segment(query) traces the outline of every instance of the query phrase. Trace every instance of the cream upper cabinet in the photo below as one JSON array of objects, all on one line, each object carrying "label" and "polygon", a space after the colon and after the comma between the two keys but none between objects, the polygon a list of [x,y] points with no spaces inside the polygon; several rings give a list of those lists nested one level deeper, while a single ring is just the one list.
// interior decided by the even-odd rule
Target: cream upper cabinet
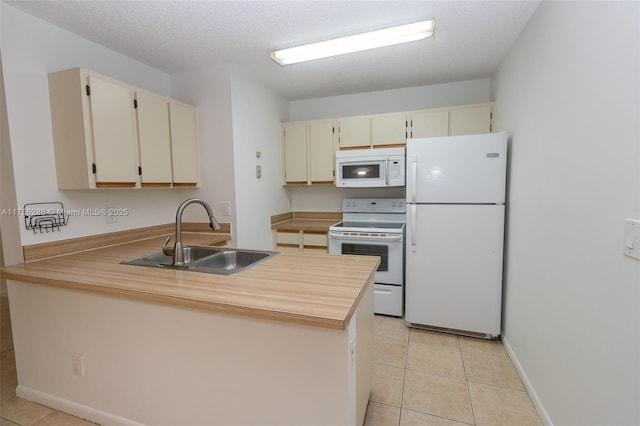
[{"label": "cream upper cabinet", "polygon": [[407,113],[401,112],[397,113],[380,114],[371,116],[371,143],[372,147],[380,147],[402,145],[402,146],[406,144],[407,132]]},{"label": "cream upper cabinet", "polygon": [[308,179],[307,172],[308,168],[307,159],[307,126],[303,121],[298,123],[285,123],[282,127],[282,139],[284,163],[284,184],[307,184]]},{"label": "cream upper cabinet", "polygon": [[409,133],[411,138],[419,138],[460,135],[491,133],[492,107],[491,103],[464,106],[415,111],[411,111],[410,129]]},{"label": "cream upper cabinet", "polygon": [[177,187],[197,187],[199,184],[199,163],[197,110],[195,107],[175,101],[169,101],[169,112],[171,143],[171,148],[173,179],[173,185]]},{"label": "cream upper cabinet", "polygon": [[436,137],[449,135],[449,112],[446,110],[425,110],[421,111],[414,111],[411,113],[410,128],[410,137],[415,138]]},{"label": "cream upper cabinet", "polygon": [[370,116],[359,116],[355,117],[350,117],[338,118],[339,149],[360,148],[369,148],[371,144],[371,120]]},{"label": "cream upper cabinet", "polygon": [[335,125],[332,120],[321,120],[317,121],[312,121],[307,123],[309,146],[309,172],[311,184],[334,184],[335,155],[336,148],[334,144],[334,129]]},{"label": "cream upper cabinet", "polygon": [[370,148],[405,145],[407,136],[407,114],[403,112],[371,115],[367,116],[346,117],[338,119],[339,137],[339,149]]},{"label": "cream upper cabinet", "polygon": [[133,100],[133,91],[128,87],[110,79],[78,68],[49,74],[49,89],[58,189],[84,189],[100,187],[134,187],[138,181],[136,121]]},{"label": "cream upper cabinet", "polygon": [[135,154],[136,140],[136,127],[133,94],[130,88],[108,80],[91,75],[88,76],[93,134],[93,141],[96,175],[96,186],[135,186],[137,181],[137,159]]},{"label": "cream upper cabinet", "polygon": [[492,104],[479,104],[466,107],[454,108],[449,111],[449,132],[450,136],[459,135],[491,133]]},{"label": "cream upper cabinet", "polygon": [[334,132],[335,124],[334,120],[314,120],[313,121],[282,123],[283,182],[286,185],[303,184],[307,185],[318,184],[334,184],[335,153]]},{"label": "cream upper cabinet", "polygon": [[104,187],[170,186],[197,186],[199,180],[198,157],[197,112],[196,108],[126,84],[81,68],[49,73],[49,93],[58,188],[62,190],[69,189],[90,189]]},{"label": "cream upper cabinet", "polygon": [[169,123],[169,103],[167,99],[148,92],[138,91],[136,95],[137,104],[136,108],[138,123],[138,134],[140,157],[141,173],[140,177],[142,186],[163,186],[167,187],[171,186],[172,178],[171,143]]}]

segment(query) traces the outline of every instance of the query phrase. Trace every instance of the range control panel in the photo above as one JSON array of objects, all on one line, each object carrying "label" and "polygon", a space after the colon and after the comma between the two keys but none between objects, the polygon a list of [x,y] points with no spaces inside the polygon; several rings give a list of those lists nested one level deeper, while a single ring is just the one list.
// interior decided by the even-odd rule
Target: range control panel
[{"label": "range control panel", "polygon": [[405,199],[387,198],[376,198],[374,199],[343,199],[343,212],[356,213],[406,213]]}]

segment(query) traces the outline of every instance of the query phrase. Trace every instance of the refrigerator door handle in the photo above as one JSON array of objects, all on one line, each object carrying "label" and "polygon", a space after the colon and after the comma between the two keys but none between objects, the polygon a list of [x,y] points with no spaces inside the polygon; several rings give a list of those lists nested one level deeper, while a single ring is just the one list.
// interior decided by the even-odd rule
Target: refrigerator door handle
[{"label": "refrigerator door handle", "polygon": [[417,156],[416,154],[412,154],[410,159],[411,165],[411,192],[412,190],[411,197],[411,201],[416,204],[417,194]]},{"label": "refrigerator door handle", "polygon": [[411,222],[410,226],[411,228],[410,232],[411,236],[411,251],[416,253],[417,245],[417,208],[416,204],[411,204]]}]

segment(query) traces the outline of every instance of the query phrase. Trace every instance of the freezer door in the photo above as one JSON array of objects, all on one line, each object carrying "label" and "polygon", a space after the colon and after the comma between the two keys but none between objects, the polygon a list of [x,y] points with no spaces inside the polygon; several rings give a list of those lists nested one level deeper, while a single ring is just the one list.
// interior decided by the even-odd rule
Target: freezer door
[{"label": "freezer door", "polygon": [[505,132],[501,133],[461,136],[428,138],[407,140],[406,187],[407,203],[504,203],[505,197],[507,149],[507,136]]},{"label": "freezer door", "polygon": [[495,336],[500,335],[501,317],[504,216],[504,206],[487,205],[407,205],[407,223],[405,320],[411,323],[475,332]]}]

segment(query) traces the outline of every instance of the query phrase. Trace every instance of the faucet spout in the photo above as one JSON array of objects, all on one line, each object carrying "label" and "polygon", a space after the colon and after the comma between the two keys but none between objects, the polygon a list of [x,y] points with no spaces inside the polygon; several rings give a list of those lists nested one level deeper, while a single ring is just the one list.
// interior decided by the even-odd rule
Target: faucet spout
[{"label": "faucet spout", "polygon": [[184,266],[184,248],[181,239],[182,216],[183,212],[188,205],[195,203],[199,204],[205,208],[209,217],[210,223],[210,227],[214,230],[220,229],[220,226],[214,215],[212,210],[208,203],[200,199],[195,198],[191,198],[184,201],[178,208],[176,216],[175,242],[173,252],[173,266]]}]

